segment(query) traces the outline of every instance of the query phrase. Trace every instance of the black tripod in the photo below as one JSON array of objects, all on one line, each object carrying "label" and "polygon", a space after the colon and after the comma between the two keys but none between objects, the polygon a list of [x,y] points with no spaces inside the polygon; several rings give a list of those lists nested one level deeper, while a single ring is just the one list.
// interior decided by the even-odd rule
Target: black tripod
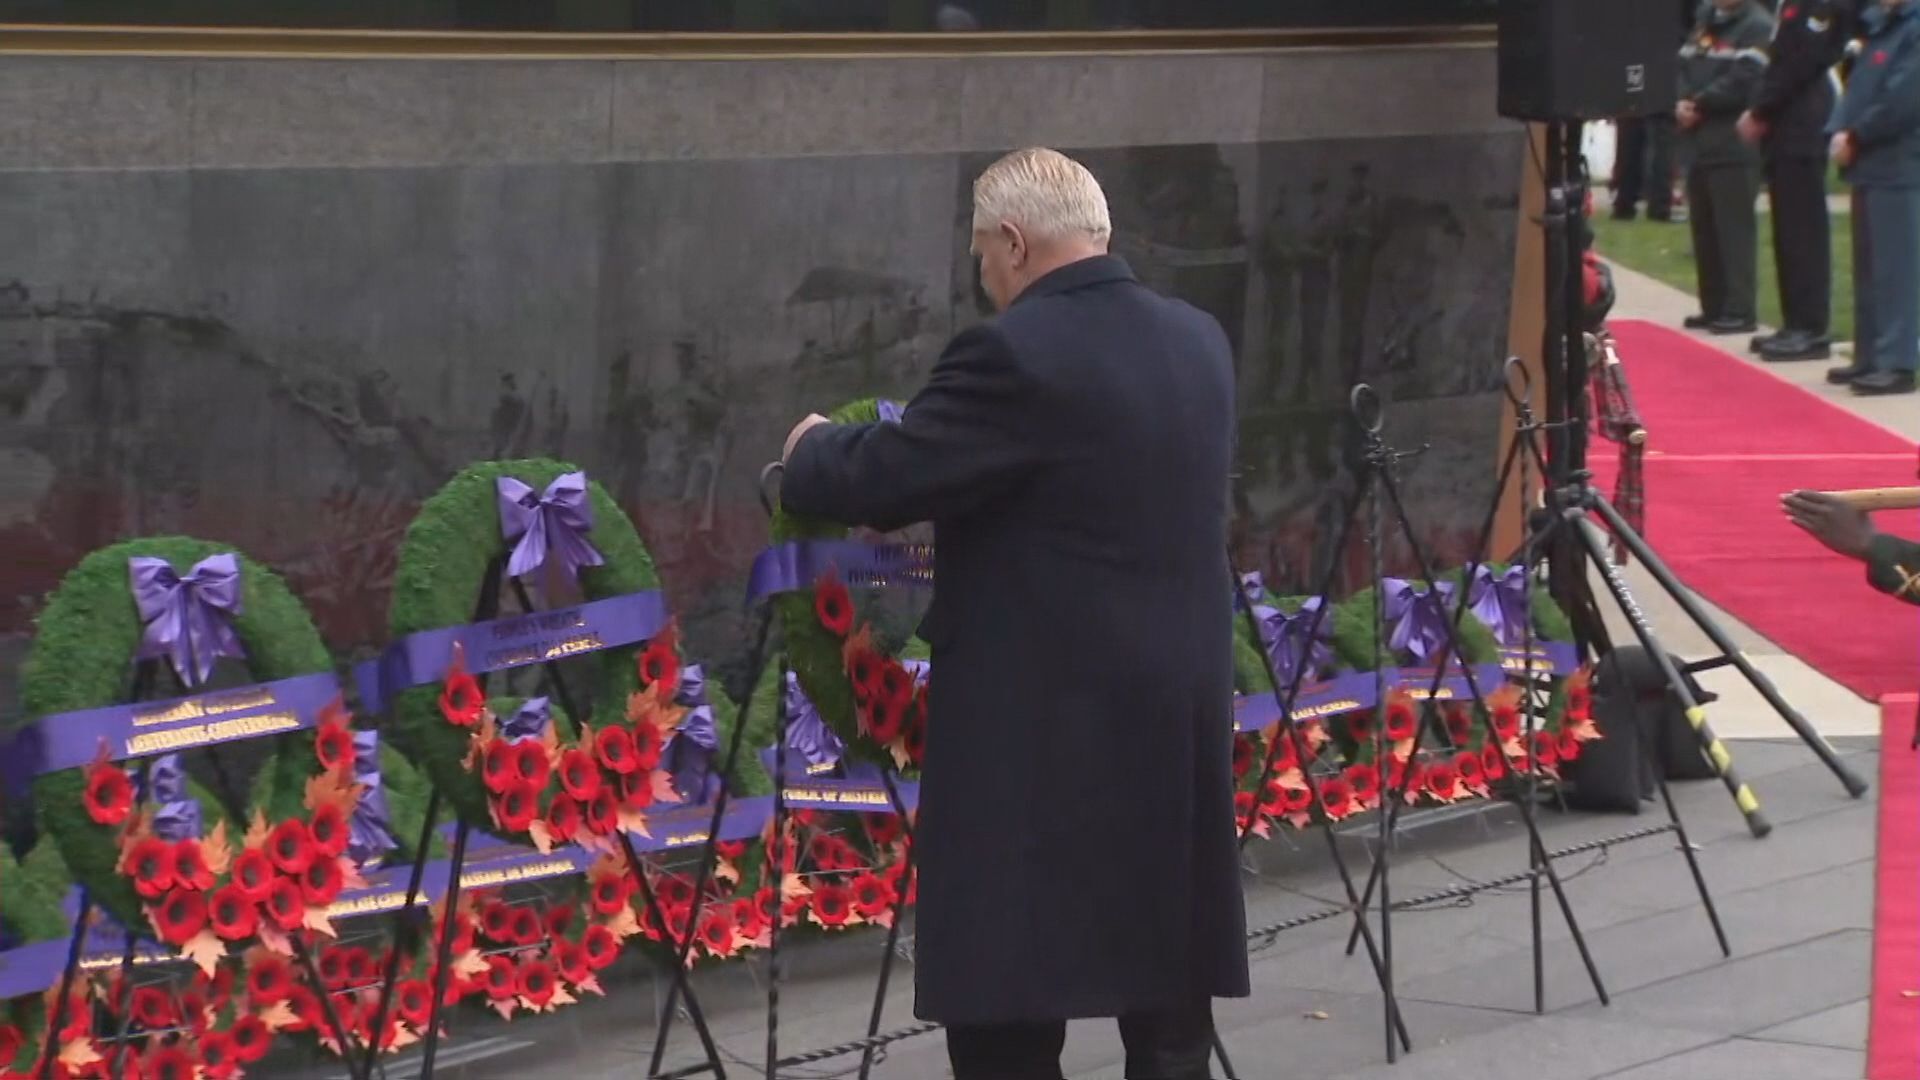
[{"label": "black tripod", "polygon": [[1770,830],[1753,789],[1735,776],[1727,749],[1707,725],[1704,708],[1689,688],[1681,668],[1658,643],[1590,516],[1597,514],[1615,538],[1643,566],[1720,651],[1718,656],[1684,665],[1686,675],[1734,666],[1857,799],[1869,785],[1842,762],[1827,742],[1748,659],[1594,485],[1586,464],[1590,371],[1583,330],[1584,304],[1574,284],[1581,279],[1581,249],[1571,238],[1584,235],[1583,200],[1574,196],[1583,187],[1579,124],[1546,124],[1546,209],[1542,222],[1546,238],[1547,303],[1544,360],[1546,376],[1549,448],[1543,455],[1532,430],[1525,432],[1524,445],[1546,474],[1544,506],[1530,515],[1524,551],[1545,553],[1550,569],[1551,592],[1572,620],[1581,655],[1611,652],[1612,644],[1591,586],[1588,565],[1599,570],[1618,609],[1657,666],[1756,837],[1764,837]]}]

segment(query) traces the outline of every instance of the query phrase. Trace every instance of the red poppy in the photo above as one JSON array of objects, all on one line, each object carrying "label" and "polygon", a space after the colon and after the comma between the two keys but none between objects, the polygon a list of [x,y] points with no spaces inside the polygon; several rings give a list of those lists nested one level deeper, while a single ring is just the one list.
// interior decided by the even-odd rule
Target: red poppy
[{"label": "red poppy", "polygon": [[551,1001],[558,986],[552,965],[544,960],[534,959],[522,964],[519,969],[516,988],[519,996],[535,1007],[543,1007]]},{"label": "red poppy", "polygon": [[897,890],[885,880],[872,874],[862,874],[855,877],[851,885],[853,903],[856,911],[864,918],[872,918],[880,915],[891,908],[897,899]]},{"label": "red poppy", "polygon": [[1299,763],[1298,749],[1293,739],[1283,734],[1277,734],[1275,746],[1270,749],[1273,762],[1270,772],[1273,775],[1280,775],[1297,767]]},{"label": "red poppy", "polygon": [[643,684],[648,687],[659,687],[662,694],[671,695],[678,689],[680,674],[680,663],[674,641],[669,634],[653,640],[638,658],[639,673]]},{"label": "red poppy", "polygon": [[915,702],[916,720],[908,726],[903,743],[903,748],[911,765],[918,767],[924,763],[925,757],[927,732],[925,696],[924,692]]},{"label": "red poppy", "polygon": [[514,909],[512,927],[512,940],[514,944],[524,946],[538,943],[545,938],[545,927],[539,913],[531,907],[523,906]]},{"label": "red poppy", "polygon": [[592,800],[587,813],[587,826],[590,832],[596,835],[605,835],[615,832],[618,828],[619,800],[612,788],[603,788]]},{"label": "red poppy", "polygon": [[1458,772],[1451,763],[1442,762],[1431,765],[1428,769],[1425,778],[1425,787],[1436,797],[1444,800],[1455,798],[1460,777]]},{"label": "red poppy", "polygon": [[639,767],[633,737],[624,727],[610,726],[599,731],[595,737],[595,751],[602,765],[613,772],[624,775],[632,772]]},{"label": "red poppy", "polygon": [[604,969],[617,959],[620,944],[611,930],[604,926],[597,925],[588,928],[582,938],[581,945],[584,950],[586,962],[595,972]]},{"label": "red poppy", "polygon": [[210,1028],[211,1021],[208,1015],[208,1006],[204,995],[194,990],[187,990],[179,993],[179,1001],[182,1013],[188,1028],[195,1036],[204,1035]]},{"label": "red poppy", "polygon": [[227,1080],[236,1075],[240,1063],[229,1036],[223,1032],[212,1032],[199,1039],[200,1063],[205,1075],[210,1080]]},{"label": "red poppy", "polygon": [[730,954],[735,928],[731,908],[723,906],[709,910],[703,915],[698,934],[699,943],[713,956],[719,957]]},{"label": "red poppy", "polygon": [[290,989],[286,999],[296,1019],[296,1023],[283,1029],[292,1032],[319,1030],[323,1022],[323,1017],[318,998],[313,990],[304,985],[294,985]]},{"label": "red poppy", "polygon": [[1510,701],[1502,701],[1492,705],[1490,709],[1490,721],[1496,735],[1503,741],[1519,736],[1522,725],[1521,707]]},{"label": "red poppy", "polygon": [[812,895],[811,910],[814,918],[824,926],[836,927],[845,925],[853,911],[851,890],[844,885],[827,882],[816,887]]},{"label": "red poppy", "polygon": [[498,901],[488,905],[483,911],[481,917],[482,930],[487,938],[497,943],[508,943],[512,940],[514,912],[510,905]]},{"label": "red poppy", "polygon": [[503,738],[495,737],[485,745],[482,755],[482,779],[488,790],[496,794],[502,792],[513,779],[516,767],[515,752],[512,745]]},{"label": "red poppy", "polygon": [[288,820],[275,827],[268,837],[266,852],[268,857],[276,867],[286,874],[297,875],[304,871],[313,859],[314,853],[312,839],[305,823],[298,820]]},{"label": "red poppy", "polygon": [[1484,778],[1489,782],[1503,778],[1508,774],[1505,755],[1498,745],[1488,744],[1481,752],[1481,761]]},{"label": "red poppy", "polygon": [[529,828],[539,813],[538,798],[539,790],[530,783],[516,781],[499,795],[497,803],[498,814],[501,828],[511,833],[523,833]]},{"label": "red poppy", "polygon": [[1455,705],[1448,708],[1445,715],[1449,738],[1454,746],[1464,746],[1472,740],[1472,715],[1464,706]]},{"label": "red poppy", "polygon": [[1285,805],[1285,789],[1276,781],[1270,780],[1261,788],[1258,807],[1261,814],[1270,817],[1277,816],[1282,813]]},{"label": "red poppy", "polygon": [[552,761],[544,744],[537,739],[526,739],[514,744],[514,774],[520,780],[540,789],[545,787],[552,772]]},{"label": "red poppy", "polygon": [[542,921],[547,936],[556,939],[561,938],[571,927],[577,913],[577,907],[571,903],[563,903],[550,908],[546,913]]},{"label": "red poppy", "polygon": [[324,987],[330,991],[336,991],[344,988],[348,985],[350,976],[345,948],[336,947],[323,950],[318,963],[318,971]]},{"label": "red poppy", "polygon": [[868,719],[868,731],[874,741],[884,746],[891,744],[904,734],[908,704],[878,697],[870,708]]},{"label": "red poppy", "polygon": [[[148,1031],[166,1030],[178,1024],[178,1015],[171,997],[161,988],[148,986],[134,989],[132,996],[130,1010],[135,1023],[141,1028]],[[0,1057],[0,1061],[10,1059]]]},{"label": "red poppy", "polygon": [[734,900],[731,906],[734,921],[740,935],[750,941],[758,937],[766,926],[764,916],[753,899],[744,897]]},{"label": "red poppy", "polygon": [[183,946],[206,928],[207,914],[205,898],[202,893],[179,890],[171,892],[154,912],[155,927],[162,940],[174,946]]},{"label": "red poppy", "polygon": [[1589,718],[1591,711],[1591,687],[1590,680],[1583,676],[1575,676],[1566,683],[1566,710],[1568,715],[1582,719]]},{"label": "red poppy", "polygon": [[150,1080],[197,1080],[197,1066],[192,1056],[179,1044],[159,1048],[150,1053],[145,1062],[146,1073]]},{"label": "red poppy", "polygon": [[130,813],[133,803],[133,788],[129,776],[116,765],[104,762],[89,769],[84,799],[86,808],[93,821],[100,825],[111,826],[122,824]]},{"label": "red poppy", "polygon": [[1373,738],[1375,714],[1370,710],[1358,710],[1347,714],[1347,721],[1349,734],[1355,741],[1365,742]]},{"label": "red poppy", "polygon": [[496,1001],[511,999],[518,993],[518,975],[513,960],[506,956],[497,955],[488,959],[488,969],[484,976],[484,985],[489,998]]},{"label": "red poppy", "polygon": [[344,874],[339,857],[327,858],[316,858],[301,875],[300,886],[303,899],[309,907],[324,908],[335,900],[344,886]]},{"label": "red poppy", "polygon": [[24,1033],[16,1026],[11,1024],[0,1024],[0,1064],[11,1063],[17,1055],[25,1039]]},{"label": "red poppy", "polygon": [[1583,750],[1580,741],[1569,732],[1563,731],[1556,736],[1556,749],[1558,762],[1569,762],[1577,760]]},{"label": "red poppy", "polygon": [[372,952],[365,947],[354,947],[347,950],[346,959],[350,986],[364,986],[376,982],[379,967]]},{"label": "red poppy", "polygon": [[457,656],[455,663],[446,676],[439,702],[441,713],[448,722],[461,727],[471,727],[477,725],[485,706],[485,697],[477,682],[466,670],[463,664]]},{"label": "red poppy", "polygon": [[896,813],[863,815],[864,823],[868,836],[875,845],[882,847],[890,846],[903,835],[902,822]]},{"label": "red poppy", "polygon": [[1344,770],[1343,776],[1351,787],[1355,798],[1361,805],[1371,805],[1379,799],[1381,788],[1379,769],[1371,764],[1355,764]]},{"label": "red poppy", "polygon": [[338,721],[330,721],[317,728],[315,736],[315,752],[322,766],[326,771],[346,771],[353,767],[355,756],[353,733],[346,723]]},{"label": "red poppy", "polygon": [[560,765],[561,784],[569,796],[580,802],[589,802],[598,793],[601,783],[600,770],[592,755],[579,748],[568,748],[562,755]]},{"label": "red poppy", "polygon": [[853,621],[853,609],[849,590],[843,582],[831,576],[823,576],[816,581],[814,603],[815,613],[822,627],[835,636],[843,639],[851,632]]},{"label": "red poppy", "polygon": [[1253,793],[1243,791],[1235,793],[1234,800],[1235,820],[1239,827],[1244,828],[1251,822],[1255,805],[1255,797]]},{"label": "red poppy", "polygon": [[417,1028],[424,1028],[429,1020],[432,1001],[432,991],[430,985],[423,979],[409,979],[398,983],[395,992],[395,1008],[402,1019]]},{"label": "red poppy", "polygon": [[771,926],[776,908],[776,892],[770,887],[765,887],[756,891],[752,902],[763,924]]},{"label": "red poppy", "polygon": [[650,770],[630,774],[623,776],[620,785],[622,793],[621,804],[627,808],[635,810],[643,810],[651,806],[654,800],[653,776]]},{"label": "red poppy", "polygon": [[1559,742],[1553,733],[1539,730],[1533,737],[1533,754],[1541,766],[1554,766],[1559,760]]},{"label": "red poppy", "polygon": [[658,766],[663,756],[665,745],[665,738],[660,729],[653,724],[643,723],[635,726],[633,734],[637,771],[650,771]]},{"label": "red poppy", "polygon": [[209,907],[209,917],[216,936],[228,941],[237,941],[252,936],[258,928],[258,912],[254,904],[237,886],[230,884],[213,893]]},{"label": "red poppy", "polygon": [[1396,699],[1389,702],[1386,711],[1386,732],[1389,739],[1395,741],[1413,738],[1418,726],[1417,709],[1411,700]]},{"label": "red poppy", "polygon": [[137,842],[127,856],[126,865],[137,893],[145,899],[157,899],[174,887],[174,864],[171,845],[157,837],[150,835]]},{"label": "red poppy", "polygon": [[561,975],[566,981],[577,985],[584,982],[593,975],[587,962],[585,950],[581,946],[571,942],[561,940],[554,943],[551,952],[554,961]]},{"label": "red poppy", "polygon": [[865,706],[873,701],[878,693],[882,661],[878,654],[868,649],[860,649],[847,658],[847,670],[858,705]]},{"label": "red poppy", "polygon": [[617,914],[627,905],[631,890],[631,878],[626,876],[616,877],[608,876],[595,881],[591,888],[592,905],[596,913],[603,916],[611,916]]},{"label": "red poppy", "polygon": [[248,899],[257,903],[264,900],[276,871],[265,853],[258,849],[250,848],[241,852],[232,862],[230,883],[239,888]]},{"label": "red poppy", "polygon": [[289,931],[299,928],[305,921],[306,902],[300,884],[293,878],[281,877],[274,880],[264,904],[265,913],[280,930]]},{"label": "red poppy", "polygon": [[565,793],[555,795],[549,804],[546,818],[549,831],[555,841],[566,842],[575,836],[582,824],[582,813],[579,803]]},{"label": "red poppy", "polygon": [[715,852],[719,858],[730,861],[737,860],[746,854],[747,845],[745,841],[738,840],[728,841],[716,841]]},{"label": "red poppy", "polygon": [[1303,813],[1311,808],[1313,800],[1312,792],[1303,786],[1296,788],[1283,788],[1283,808],[1286,813],[1291,814]]},{"label": "red poppy", "polygon": [[263,1059],[271,1048],[272,1033],[261,1018],[255,1015],[243,1015],[235,1021],[229,1032],[235,1056],[244,1064],[251,1064]]},{"label": "red poppy", "polygon": [[1452,764],[1461,782],[1469,787],[1481,787],[1486,783],[1487,779],[1481,755],[1474,751],[1463,751],[1454,756]]},{"label": "red poppy", "polygon": [[287,998],[293,986],[291,971],[286,960],[280,956],[267,954],[249,963],[247,974],[248,995],[251,1003],[257,1006],[274,1004]]},{"label": "red poppy", "polygon": [[662,913],[665,921],[665,931],[671,941],[678,945],[685,942],[689,932],[691,916],[691,904],[681,904],[680,905],[664,906]]},{"label": "red poppy", "polygon": [[1320,786],[1320,797],[1322,806],[1331,817],[1343,817],[1353,811],[1351,786],[1343,779],[1335,777],[1323,781]]},{"label": "red poppy", "polygon": [[351,834],[346,816],[336,803],[324,803],[315,809],[308,825],[309,834],[315,847],[317,860],[334,859],[345,853]]},{"label": "red poppy", "polygon": [[1245,735],[1240,735],[1235,738],[1233,746],[1233,769],[1236,780],[1243,778],[1248,771],[1252,768],[1254,760],[1254,745],[1252,739]]},{"label": "red poppy", "polygon": [[897,704],[904,711],[906,706],[911,704],[914,696],[915,684],[913,677],[903,664],[896,660],[888,660],[882,664],[878,676],[876,697],[880,702]]}]

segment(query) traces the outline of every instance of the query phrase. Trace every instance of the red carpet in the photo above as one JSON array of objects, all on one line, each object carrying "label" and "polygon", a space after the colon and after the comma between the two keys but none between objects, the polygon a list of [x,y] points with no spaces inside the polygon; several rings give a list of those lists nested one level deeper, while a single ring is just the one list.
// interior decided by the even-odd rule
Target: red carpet
[{"label": "red carpet", "polygon": [[[1920,613],[1868,587],[1863,565],[1833,554],[1786,521],[1778,496],[1793,489],[1850,489],[1914,485],[1916,448],[1899,437],[1744,361],[1673,330],[1636,320],[1610,324],[1649,436],[1646,466],[1648,541],[1685,584],[1800,659],[1870,700],[1920,682]],[[1616,461],[1614,444],[1595,439],[1589,458],[1602,491],[1611,492]],[[1879,515],[1881,527],[1920,539],[1912,510]]]},{"label": "red carpet", "polygon": [[1910,693],[1883,698],[1882,747],[1878,822],[1874,953],[1868,1053],[1868,1080],[1912,1080],[1920,1075],[1920,752],[1911,749],[1917,698]]}]

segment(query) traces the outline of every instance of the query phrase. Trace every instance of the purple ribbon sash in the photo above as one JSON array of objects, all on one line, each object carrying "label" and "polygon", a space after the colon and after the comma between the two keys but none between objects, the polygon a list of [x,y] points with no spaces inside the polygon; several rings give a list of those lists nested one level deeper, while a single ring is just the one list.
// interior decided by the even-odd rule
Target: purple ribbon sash
[{"label": "purple ribbon sash", "polygon": [[1581,658],[1577,645],[1572,642],[1535,640],[1531,660],[1524,645],[1516,644],[1502,650],[1502,665],[1507,672],[1520,675],[1530,670],[1537,675],[1566,676],[1579,670]]},{"label": "purple ribbon sash", "polygon": [[392,642],[378,658],[357,664],[354,673],[363,708],[372,713],[383,712],[389,699],[406,689],[440,682],[449,666],[455,644],[462,645],[468,671],[476,673],[509,669],[631,644],[653,638],[668,624],[665,600],[660,591],[652,590],[603,599],[576,606],[517,615],[486,622],[421,631]]},{"label": "purple ribbon sash", "polygon": [[156,702],[112,706],[46,716],[19,732],[0,758],[0,765],[14,791],[37,776],[92,764],[104,741],[109,760],[120,761],[312,728],[321,709],[339,697],[338,681],[331,673],[315,673],[267,683]]},{"label": "purple ribbon sash", "polygon": [[822,576],[834,575],[851,587],[930,587],[933,583],[933,548],[926,544],[874,544],[848,540],[797,540],[778,544],[763,551],[756,559],[750,574],[746,602],[748,606],[774,594],[811,590]]},{"label": "purple ribbon sash", "polygon": [[390,812],[383,788],[379,757],[379,732],[362,729],[353,733],[355,750],[354,781],[365,789],[350,819],[348,855],[362,869],[376,866],[386,854],[400,847],[390,828]]},{"label": "purple ribbon sash", "polygon": [[[824,767],[808,764],[789,755],[787,762],[785,804],[792,808],[878,814],[893,813],[895,808],[877,767],[866,763],[849,763],[842,769],[836,764]],[[895,777],[895,789],[907,810],[911,811],[917,807],[918,783]],[[760,750],[761,761],[770,775],[776,775],[777,755],[775,748]],[[839,777],[830,774],[837,770],[843,772]]]},{"label": "purple ribbon sash", "polygon": [[790,751],[797,752],[804,775],[814,775],[832,770],[846,750],[843,743],[827,725],[801,687],[797,675],[788,670],[783,697],[787,726],[787,745]]},{"label": "purple ribbon sash", "polygon": [[159,805],[153,820],[153,832],[158,838],[170,842],[199,837],[202,833],[201,805],[190,793],[184,765],[178,753],[161,756],[150,766],[149,783],[152,800]]},{"label": "purple ribbon sash", "polygon": [[[1296,723],[1373,707],[1378,703],[1374,683],[1374,673],[1370,671],[1343,672],[1328,680],[1304,682],[1288,710]],[[1280,705],[1269,690],[1256,693],[1236,696],[1234,701],[1235,727],[1237,731],[1259,731],[1281,719]],[[1288,688],[1283,682],[1282,693]]]},{"label": "purple ribbon sash", "polygon": [[545,696],[527,698],[501,726],[500,736],[510,743],[516,743],[529,739],[537,739],[543,735],[551,721],[550,699]]},{"label": "purple ribbon sash", "polygon": [[[1291,685],[1296,673],[1305,663],[1308,679],[1315,678],[1332,663],[1333,655],[1331,641],[1333,628],[1331,614],[1318,614],[1325,603],[1321,597],[1309,598],[1297,613],[1287,614],[1274,607],[1256,603],[1253,609],[1268,660],[1283,690]],[[1309,642],[1306,635],[1317,619],[1318,623]]]},{"label": "purple ribbon sash", "polygon": [[687,803],[710,804],[718,795],[722,779],[712,771],[712,760],[718,749],[718,737],[712,710],[706,694],[703,665],[691,664],[683,667],[675,703],[689,710],[669,738],[664,751],[665,763],[676,789]]},{"label": "purple ribbon sash", "polygon": [[241,612],[241,578],[237,557],[230,552],[204,557],[183,578],[165,559],[142,556],[129,558],[130,587],[144,628],[136,659],[167,659],[182,682],[191,687],[206,683],[218,658],[245,659],[245,653],[230,621]]},{"label": "purple ribbon sash", "polygon": [[1484,696],[1507,682],[1507,673],[1502,663],[1472,665],[1473,682],[1467,679],[1462,665],[1455,661],[1440,681],[1438,689],[1434,690],[1435,668],[1401,667],[1388,670],[1388,685],[1417,699],[1470,702],[1474,684]]}]

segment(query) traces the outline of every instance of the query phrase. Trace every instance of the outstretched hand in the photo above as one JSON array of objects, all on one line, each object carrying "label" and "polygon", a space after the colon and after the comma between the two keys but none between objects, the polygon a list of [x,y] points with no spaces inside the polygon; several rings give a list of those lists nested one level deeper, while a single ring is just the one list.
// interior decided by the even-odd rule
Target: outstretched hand
[{"label": "outstretched hand", "polygon": [[1859,560],[1864,560],[1876,531],[1866,513],[1842,499],[1827,493],[1810,491],[1796,491],[1782,496],[1782,508],[1793,523],[1835,552]]}]

